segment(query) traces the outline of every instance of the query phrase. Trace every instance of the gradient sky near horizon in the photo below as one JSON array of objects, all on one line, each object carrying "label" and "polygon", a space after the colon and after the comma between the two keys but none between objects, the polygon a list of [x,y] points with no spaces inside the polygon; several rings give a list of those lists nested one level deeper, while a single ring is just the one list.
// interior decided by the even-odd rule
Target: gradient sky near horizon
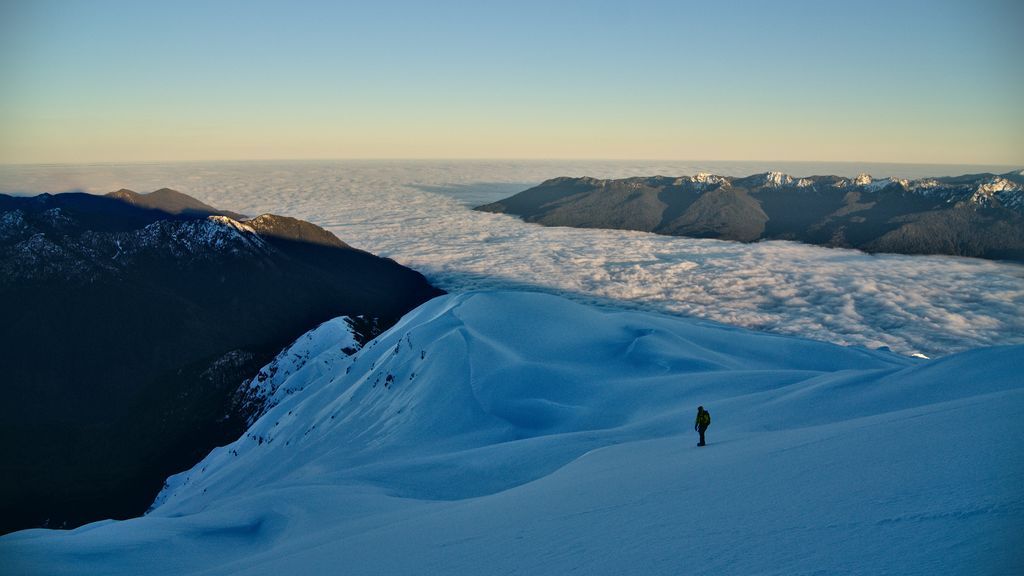
[{"label": "gradient sky near horizon", "polygon": [[852,161],[1024,165],[1024,2],[1014,0],[762,1],[460,1],[288,2],[244,1],[188,2],[0,0],[0,163],[101,162],[311,158],[570,158]]}]

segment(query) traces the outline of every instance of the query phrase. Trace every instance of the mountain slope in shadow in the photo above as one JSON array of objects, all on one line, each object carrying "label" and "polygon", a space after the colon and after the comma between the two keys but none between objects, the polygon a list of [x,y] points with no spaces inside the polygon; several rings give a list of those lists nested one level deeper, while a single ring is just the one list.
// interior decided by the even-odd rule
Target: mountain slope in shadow
[{"label": "mountain slope in shadow", "polygon": [[143,195],[121,190],[105,197],[78,193],[24,197],[0,196],[0,314],[5,324],[0,343],[4,399],[0,414],[0,531],[37,526],[72,526],[103,518],[124,518],[142,513],[169,474],[191,466],[212,448],[238,438],[253,407],[238,401],[238,387],[292,340],[321,322],[340,315],[371,317],[382,330],[419,304],[441,294],[417,272],[349,246],[329,232],[307,222],[269,214],[246,220],[240,215],[216,209],[183,194],[166,189]]}]

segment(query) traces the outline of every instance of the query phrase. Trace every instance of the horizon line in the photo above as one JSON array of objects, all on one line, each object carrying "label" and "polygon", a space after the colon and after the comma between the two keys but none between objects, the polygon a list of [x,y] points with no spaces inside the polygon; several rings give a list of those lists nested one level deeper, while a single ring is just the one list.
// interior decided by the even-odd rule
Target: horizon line
[{"label": "horizon line", "polygon": [[1024,168],[1024,164],[1010,164],[979,162],[926,162],[859,160],[812,160],[710,159],[664,158],[566,157],[310,157],[306,158],[235,158],[211,159],[142,160],[64,161],[42,162],[8,162],[0,161],[0,167],[92,166],[191,164],[301,162],[563,162],[659,162],[686,163],[711,163],[812,164],[845,164],[849,165],[866,164],[932,166],[968,166],[1010,168],[1015,169]]}]

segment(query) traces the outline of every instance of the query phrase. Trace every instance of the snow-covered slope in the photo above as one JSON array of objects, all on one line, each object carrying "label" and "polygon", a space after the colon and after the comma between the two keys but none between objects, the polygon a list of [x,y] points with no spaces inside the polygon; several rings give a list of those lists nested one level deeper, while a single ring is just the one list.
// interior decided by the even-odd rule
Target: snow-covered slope
[{"label": "snow-covered slope", "polygon": [[[894,573],[899,574],[1020,573],[1024,474],[1024,384],[1020,380],[1024,347],[989,348],[927,361],[640,312],[617,312],[587,307],[554,296],[524,293],[481,292],[442,297],[426,303],[350,358],[341,358],[329,342],[309,342],[310,358],[287,379],[302,386],[263,415],[239,441],[214,451],[195,468],[173,477],[148,516],[130,521],[95,523],[70,532],[31,530],[0,538],[0,551],[13,573],[54,574],[626,574]],[[708,447],[697,449],[691,423],[698,403],[713,413]]]},{"label": "snow-covered slope", "polygon": [[251,426],[257,419],[288,396],[301,391],[310,382],[325,373],[331,374],[361,347],[353,328],[353,320],[345,315],[327,321],[306,333],[282,351],[269,363],[261,368],[255,376],[242,384],[237,393],[242,411],[246,416],[246,423]]}]

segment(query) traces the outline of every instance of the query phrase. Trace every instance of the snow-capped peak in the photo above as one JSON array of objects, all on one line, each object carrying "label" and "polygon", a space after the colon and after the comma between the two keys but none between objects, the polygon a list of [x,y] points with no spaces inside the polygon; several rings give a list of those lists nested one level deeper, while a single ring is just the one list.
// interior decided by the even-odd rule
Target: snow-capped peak
[{"label": "snow-capped peak", "polygon": [[1020,186],[1008,180],[1001,177],[995,177],[990,180],[979,185],[977,189],[977,193],[990,194],[1005,191],[1016,191],[1021,189]]},{"label": "snow-capped peak", "polygon": [[[878,180],[873,180],[864,186],[872,191],[880,190],[892,185],[897,185],[904,189],[907,189],[909,185],[909,180],[900,178],[891,177]],[[869,179],[872,177],[868,176],[866,177]]]},{"label": "snow-capped peak", "polygon": [[971,203],[983,206],[991,206],[994,202],[1007,207],[1021,209],[1024,205],[1024,187],[1001,177],[996,176],[979,185],[970,198]]},{"label": "snow-capped peak", "polygon": [[801,188],[810,187],[814,185],[814,180],[807,178],[800,178],[796,183],[796,187]]},{"label": "snow-capped peak", "polygon": [[869,174],[865,173],[861,173],[853,179],[853,184],[857,186],[866,186],[872,183],[873,179]]},{"label": "snow-capped peak", "polygon": [[693,181],[699,183],[707,183],[719,181],[721,177],[715,175],[707,172],[699,172],[693,176]]},{"label": "snow-capped peak", "polygon": [[695,188],[698,190],[704,190],[715,185],[725,184],[728,181],[724,177],[706,172],[699,172],[692,177],[692,181],[696,184]]},{"label": "snow-capped peak", "polygon": [[777,171],[770,171],[763,174],[763,185],[766,186],[779,187],[785,184],[789,184],[793,182],[793,178],[785,173]]}]

